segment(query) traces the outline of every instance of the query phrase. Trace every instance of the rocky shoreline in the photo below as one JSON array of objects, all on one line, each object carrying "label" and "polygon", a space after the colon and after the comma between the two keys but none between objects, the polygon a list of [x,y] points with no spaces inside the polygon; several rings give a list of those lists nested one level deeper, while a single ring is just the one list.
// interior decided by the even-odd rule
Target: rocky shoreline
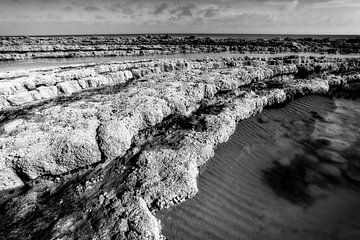
[{"label": "rocky shoreline", "polygon": [[360,228],[356,225],[347,226],[360,218],[358,200],[360,196],[358,176],[360,176],[358,157],[360,152],[358,141],[360,135],[358,120],[360,115],[359,98],[350,98],[338,93],[329,95],[313,95],[297,98],[280,106],[273,106],[264,109],[261,113],[237,123],[235,131],[226,142],[218,145],[212,158],[200,168],[197,179],[198,193],[192,198],[176,206],[156,212],[156,217],[161,220],[162,232],[168,239],[217,239],[222,240],[239,239],[331,239],[341,236],[345,239],[357,239]]},{"label": "rocky shoreline", "polygon": [[236,123],[261,111],[266,107],[288,101],[299,96],[314,94],[326,94],[336,88],[346,91],[358,91],[360,79],[360,59],[295,56],[260,58],[253,57],[225,58],[211,58],[192,60],[177,59],[167,60],[116,62],[104,64],[84,64],[62,67],[4,73],[0,74],[0,83],[4,86],[0,90],[1,127],[0,132],[0,189],[2,193],[0,217],[0,237],[7,239],[163,239],[160,222],[153,216],[156,211],[169,207],[194,196],[198,191],[196,181],[199,167],[211,158],[217,145],[226,141],[235,129]]},{"label": "rocky shoreline", "polygon": [[239,38],[220,38],[198,37],[193,35],[181,37],[176,37],[168,35],[149,35],[147,36],[130,37],[118,36],[95,36],[43,37],[0,37],[0,61],[7,61],[31,59],[46,58],[67,58],[90,57],[142,56],[164,54],[187,53],[233,52],[242,53],[269,53],[271,54],[289,52],[307,52],[329,54],[360,54],[360,38],[340,39],[325,39],[305,38],[301,39],[289,38],[253,39]]}]

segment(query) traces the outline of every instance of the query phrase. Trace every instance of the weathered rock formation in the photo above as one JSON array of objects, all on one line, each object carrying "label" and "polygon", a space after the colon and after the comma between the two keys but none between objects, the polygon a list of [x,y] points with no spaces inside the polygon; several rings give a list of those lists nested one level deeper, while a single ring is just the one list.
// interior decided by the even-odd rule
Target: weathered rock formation
[{"label": "weathered rock formation", "polygon": [[0,216],[0,237],[6,239],[162,239],[161,224],[153,215],[157,210],[171,206],[195,195],[197,191],[196,179],[199,167],[213,156],[216,145],[227,140],[234,130],[237,122],[253,115],[270,105],[281,103],[298,96],[309,94],[325,94],[337,87],[348,91],[358,88],[360,80],[360,58],[321,58],[292,56],[268,58],[222,58],[218,59],[138,61],[118,63],[81,65],[7,73],[0,75],[2,120],[0,140],[0,190],[2,194]]},{"label": "weathered rock formation", "polygon": [[310,38],[298,39],[286,38],[258,39],[236,38],[216,38],[189,36],[181,37],[173,37],[169,35],[151,35],[147,36],[130,37],[116,36],[80,36],[58,37],[0,37],[0,61],[9,60],[19,60],[37,58],[63,58],[86,57],[135,56],[162,54],[187,53],[220,52],[230,51],[244,53],[265,53],[298,52],[337,53],[345,54],[352,53],[360,53],[360,42],[359,38],[342,39],[314,39]]}]

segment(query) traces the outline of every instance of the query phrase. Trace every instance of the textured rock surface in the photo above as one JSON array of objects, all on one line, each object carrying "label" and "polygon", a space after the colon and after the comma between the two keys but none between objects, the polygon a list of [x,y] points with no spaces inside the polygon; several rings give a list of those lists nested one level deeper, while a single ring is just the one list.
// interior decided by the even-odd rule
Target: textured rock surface
[{"label": "textured rock surface", "polygon": [[215,52],[223,52],[228,51],[244,53],[269,53],[292,52],[311,52],[337,54],[360,53],[360,42],[359,38],[349,39],[314,39],[310,38],[298,39],[287,38],[259,39],[233,38],[214,38],[190,36],[182,37],[173,37],[169,35],[148,35],[150,36],[129,37],[107,36],[88,36],[66,37],[59,38],[57,37],[0,37],[0,61],[13,60],[19,60],[35,58],[59,58],[90,57],[119,56],[137,56],[161,54],[188,53]]},{"label": "textured rock surface", "polygon": [[[0,73],[1,86],[0,91],[0,110],[7,111],[28,105],[32,105],[60,97],[67,96],[87,90],[129,82],[135,79],[182,70],[192,72],[194,76],[199,72],[216,70],[205,83],[209,92],[215,86],[223,91],[230,90],[249,84],[253,81],[262,81],[266,79],[269,85],[280,85],[296,75],[303,78],[310,74],[323,72],[330,73],[357,71],[359,67],[356,59],[347,59],[333,58],[329,59],[321,58],[290,56],[274,58],[255,58],[251,59],[247,57],[227,58],[218,59],[210,58],[201,61],[195,60],[185,60],[181,59],[167,60],[116,62],[101,64],[83,64],[35,70],[19,71]],[[358,85],[359,75],[355,73],[345,77],[347,78],[345,88],[353,89]],[[223,78],[222,75],[230,75]]]},{"label": "textured rock surface", "polygon": [[[161,239],[161,224],[152,214],[157,210],[171,206],[195,195],[197,191],[196,179],[199,167],[213,156],[216,145],[227,140],[234,131],[237,122],[258,113],[265,107],[284,102],[298,96],[309,94],[325,94],[335,88],[350,89],[359,82],[360,59],[345,59],[302,57],[294,56],[273,58],[223,58],[219,59],[139,61],[120,63],[80,65],[48,69],[7,73],[0,76],[3,87],[0,91],[2,110],[2,122],[0,133],[0,189],[4,194],[0,214],[0,237],[7,239]],[[330,169],[323,167],[330,174],[338,174]],[[10,193],[11,189],[22,189],[14,193]]]}]

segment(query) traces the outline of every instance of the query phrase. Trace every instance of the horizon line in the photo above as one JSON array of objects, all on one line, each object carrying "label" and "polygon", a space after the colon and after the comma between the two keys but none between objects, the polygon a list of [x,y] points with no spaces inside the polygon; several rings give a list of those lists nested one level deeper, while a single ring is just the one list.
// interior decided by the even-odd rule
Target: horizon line
[{"label": "horizon line", "polygon": [[5,35],[0,35],[0,37],[39,37],[72,36],[109,36],[114,35],[112,36],[121,35],[247,35],[251,36],[257,35],[272,36],[347,36],[360,37],[360,32],[359,34],[347,33],[320,33],[316,34],[312,33],[299,33],[301,34],[293,33],[193,33],[189,32],[191,33],[99,33],[77,34],[71,34],[73,33],[65,34],[27,34]]}]

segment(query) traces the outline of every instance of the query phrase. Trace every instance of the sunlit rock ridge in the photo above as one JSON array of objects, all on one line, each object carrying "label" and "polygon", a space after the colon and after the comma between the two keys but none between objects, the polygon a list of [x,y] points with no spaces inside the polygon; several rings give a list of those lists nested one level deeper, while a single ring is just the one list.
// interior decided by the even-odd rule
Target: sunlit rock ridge
[{"label": "sunlit rock ridge", "polygon": [[0,237],[6,239],[163,239],[160,221],[153,215],[157,210],[167,208],[194,196],[198,190],[196,180],[199,168],[214,155],[214,150],[219,143],[225,142],[234,131],[237,122],[254,115],[269,106],[279,104],[304,95],[317,94],[325,95],[338,90],[358,93],[360,80],[360,58],[317,57],[292,55],[280,57],[240,57],[226,58],[139,60],[121,62],[82,64],[0,73],[0,106],[1,112],[0,145],[0,187],[1,195]]}]

